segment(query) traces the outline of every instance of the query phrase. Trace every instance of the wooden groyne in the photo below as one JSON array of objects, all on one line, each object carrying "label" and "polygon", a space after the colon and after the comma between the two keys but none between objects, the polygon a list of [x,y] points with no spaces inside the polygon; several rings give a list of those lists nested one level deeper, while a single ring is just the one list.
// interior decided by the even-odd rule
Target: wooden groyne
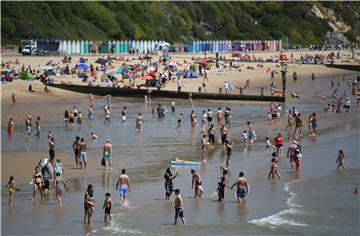
[{"label": "wooden groyne", "polygon": [[[113,87],[91,86],[78,85],[64,84],[59,84],[56,83],[52,84],[46,84],[49,86],[72,91],[77,92],[90,94],[91,93],[95,95],[104,96],[108,94],[115,97],[138,97],[143,98],[148,93],[146,89],[139,89],[121,88]],[[218,93],[192,92],[192,99],[217,100],[228,100],[251,101],[281,102],[285,102],[285,98],[281,96],[252,95],[232,94]],[[162,90],[151,90],[151,98],[171,98],[188,99],[190,92]]]}]

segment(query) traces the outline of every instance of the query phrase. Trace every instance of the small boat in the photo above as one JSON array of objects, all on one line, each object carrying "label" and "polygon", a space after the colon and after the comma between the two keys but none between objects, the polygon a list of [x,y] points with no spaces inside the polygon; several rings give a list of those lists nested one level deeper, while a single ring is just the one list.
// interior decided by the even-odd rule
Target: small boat
[{"label": "small boat", "polygon": [[189,161],[182,160],[178,161],[171,161],[171,164],[174,165],[200,165],[200,162],[193,161]]}]

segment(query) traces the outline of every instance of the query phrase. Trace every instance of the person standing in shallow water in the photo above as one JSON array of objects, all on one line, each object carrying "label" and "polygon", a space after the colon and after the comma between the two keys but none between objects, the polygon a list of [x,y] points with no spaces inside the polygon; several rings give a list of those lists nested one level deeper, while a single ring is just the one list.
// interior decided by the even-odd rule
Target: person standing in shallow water
[{"label": "person standing in shallow water", "polygon": [[248,195],[249,187],[247,183],[247,179],[244,177],[244,173],[242,172],[240,172],[238,181],[234,183],[231,187],[232,190],[234,186],[237,185],[237,191],[236,196],[237,194],[238,203],[242,202],[241,201],[241,199],[244,203],[245,205],[245,200],[247,193]]},{"label": "person standing in shallow water", "polygon": [[118,180],[116,184],[116,190],[118,190],[120,195],[120,204],[123,205],[125,204],[126,198],[127,193],[131,191],[129,180],[129,178],[127,174],[125,169],[122,169],[121,174],[118,179]]},{"label": "person standing in shallow water", "polygon": [[50,157],[49,161],[51,164],[52,165],[54,164],[55,154],[55,141],[53,136],[51,139],[50,137],[49,144],[49,157]]},{"label": "person standing in shallow water", "polygon": [[165,192],[166,200],[169,200],[171,195],[174,190],[173,189],[173,179],[174,179],[178,176],[178,172],[174,175],[172,175],[170,168],[167,168],[165,175],[164,174],[165,182],[164,186],[165,188]]},{"label": "person standing in shallow water", "polygon": [[93,194],[93,185],[91,184],[89,184],[86,191],[85,190],[84,199],[84,223],[85,225],[88,221],[87,222],[88,216],[88,209],[89,205],[87,204],[87,200],[91,193],[92,196]]},{"label": "person standing in shallow water", "polygon": [[103,157],[105,161],[105,170],[107,170],[109,165],[109,168],[111,171],[112,167],[112,160],[111,162],[112,154],[112,146],[111,141],[109,138],[103,148]]},{"label": "person standing in shallow water", "polygon": [[344,150],[339,150],[339,152],[338,157],[336,161],[337,166],[337,170],[339,170],[340,167],[342,167],[344,171],[345,169],[344,163],[345,157],[343,151]]},{"label": "person standing in shallow water", "polygon": [[174,205],[175,210],[175,214],[174,225],[178,224],[177,223],[177,220],[179,217],[183,224],[186,224],[186,221],[184,217],[184,205],[183,200],[180,194],[180,190],[179,189],[175,189],[175,207]]},{"label": "person standing in shallow water", "polygon": [[203,192],[202,185],[202,181],[200,176],[199,173],[198,173],[193,169],[191,169],[192,179],[192,188],[194,188],[194,183],[195,185],[195,198],[201,198],[201,196]]},{"label": "person standing in shallow water", "polygon": [[10,118],[10,119],[7,125],[7,132],[9,137],[12,137],[13,136],[14,128],[14,123],[13,118]]}]

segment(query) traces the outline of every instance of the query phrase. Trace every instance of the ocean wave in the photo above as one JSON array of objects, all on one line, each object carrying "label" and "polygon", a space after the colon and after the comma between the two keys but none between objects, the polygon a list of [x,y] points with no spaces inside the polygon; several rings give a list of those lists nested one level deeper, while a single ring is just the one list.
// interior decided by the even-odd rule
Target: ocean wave
[{"label": "ocean wave", "polygon": [[288,193],[292,196],[286,200],[288,201],[286,202],[289,206],[297,208],[300,208],[304,206],[299,204],[294,203],[296,196],[296,194],[292,192]]},{"label": "ocean wave", "polygon": [[290,208],[270,216],[259,219],[255,219],[248,222],[249,223],[254,224],[260,226],[266,226],[272,228],[272,229],[281,226],[294,226],[305,227],[308,225],[304,223],[295,222],[294,220],[288,219],[284,216],[291,215],[301,215],[305,214],[302,211],[291,208]]}]

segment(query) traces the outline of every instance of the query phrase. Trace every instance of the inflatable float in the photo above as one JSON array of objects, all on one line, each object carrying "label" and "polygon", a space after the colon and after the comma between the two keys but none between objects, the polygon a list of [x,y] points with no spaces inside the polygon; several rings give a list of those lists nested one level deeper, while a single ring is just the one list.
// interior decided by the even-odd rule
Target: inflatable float
[{"label": "inflatable float", "polygon": [[175,160],[171,161],[171,164],[174,165],[200,165],[200,162],[190,161],[182,160],[178,160],[174,161]]}]

